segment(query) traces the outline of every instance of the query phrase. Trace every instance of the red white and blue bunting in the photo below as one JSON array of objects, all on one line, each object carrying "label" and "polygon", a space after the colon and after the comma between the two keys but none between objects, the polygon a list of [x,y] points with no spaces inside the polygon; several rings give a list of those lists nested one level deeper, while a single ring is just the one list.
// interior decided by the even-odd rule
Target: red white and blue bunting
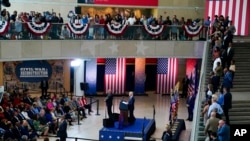
[{"label": "red white and blue bunting", "polygon": [[107,31],[111,34],[117,36],[119,36],[123,34],[127,28],[129,26],[126,24],[107,24],[106,27]]},{"label": "red white and blue bunting", "polygon": [[165,26],[163,25],[155,25],[157,26],[149,25],[144,25],[144,28],[148,34],[149,33],[151,36],[158,36],[163,33],[163,32],[165,28]]},{"label": "red white and blue bunting", "polygon": [[186,34],[190,37],[196,36],[202,31],[203,27],[204,26],[194,25],[184,25],[183,27],[185,31]]},{"label": "red white and blue bunting", "polygon": [[74,34],[79,36],[84,34],[88,29],[89,25],[88,24],[76,23],[68,22],[67,25],[68,29]]},{"label": "red white and blue bunting", "polygon": [[5,34],[8,30],[9,26],[9,22],[5,21],[0,21],[0,35],[1,35]]},{"label": "red white and blue bunting", "polygon": [[37,36],[43,35],[48,32],[51,26],[51,24],[47,22],[40,23],[32,22],[27,22],[26,25],[27,29],[33,34]]}]

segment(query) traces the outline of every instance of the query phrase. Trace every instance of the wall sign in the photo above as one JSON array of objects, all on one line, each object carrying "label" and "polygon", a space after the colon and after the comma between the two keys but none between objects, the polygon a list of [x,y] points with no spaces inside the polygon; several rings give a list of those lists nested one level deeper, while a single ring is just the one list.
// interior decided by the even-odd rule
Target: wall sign
[{"label": "wall sign", "polygon": [[17,65],[15,69],[15,73],[18,79],[22,82],[40,82],[40,81],[45,79],[47,80],[51,77],[52,73],[52,68],[50,64],[46,61],[23,61],[23,62]]}]

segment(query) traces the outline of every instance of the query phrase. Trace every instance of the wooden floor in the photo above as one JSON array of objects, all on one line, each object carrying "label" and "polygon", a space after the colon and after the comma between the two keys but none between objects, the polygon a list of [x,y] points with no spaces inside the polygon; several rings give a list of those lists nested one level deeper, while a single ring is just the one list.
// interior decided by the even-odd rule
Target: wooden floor
[{"label": "wooden floor", "polygon": [[[135,96],[135,116],[141,118],[153,118],[153,105],[155,105],[156,115],[155,114],[156,126],[156,130],[152,137],[157,139],[157,141],[158,141],[162,140],[160,139],[167,123],[169,123],[168,119],[169,115],[170,96],[163,96],[155,94],[150,94],[147,96]],[[74,137],[85,138],[93,140],[98,140],[99,138],[99,130],[103,127],[102,124],[102,120],[105,116],[105,108],[104,97],[97,97],[93,99],[99,99],[100,103],[99,110],[100,115],[96,115],[96,106],[95,102],[92,106],[93,106],[94,113],[81,121],[81,125],[78,125],[76,121],[73,126],[68,126],[68,136],[70,137]],[[186,119],[187,117],[187,111],[185,102],[186,100],[181,98],[180,101],[178,116],[179,119]],[[188,121],[185,121],[186,126],[186,130],[182,133],[180,138],[179,141],[188,141],[189,135],[190,137],[192,123]],[[119,100],[120,102],[121,97],[115,97],[113,102],[115,106],[114,109],[115,112],[119,112],[118,106]],[[54,141],[57,139],[52,137],[51,136],[50,141]],[[67,139],[67,141],[74,141],[74,139]],[[44,139],[39,139],[39,141],[41,141]],[[83,141],[85,140],[80,140]]]}]

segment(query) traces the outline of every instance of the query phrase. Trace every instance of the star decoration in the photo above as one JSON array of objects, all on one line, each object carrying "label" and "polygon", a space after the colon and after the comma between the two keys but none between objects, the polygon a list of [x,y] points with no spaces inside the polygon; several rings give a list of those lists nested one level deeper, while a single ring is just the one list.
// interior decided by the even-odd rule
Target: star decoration
[{"label": "star decoration", "polygon": [[109,136],[110,140],[112,137],[113,136]]},{"label": "star decoration", "polygon": [[142,53],[140,54],[145,55],[145,51],[148,47],[144,45],[142,41],[140,43],[136,45],[137,49],[137,54],[138,54]]},{"label": "star decoration", "polygon": [[84,41],[83,43],[82,41],[81,47],[81,51],[86,50],[88,50],[92,56],[95,56],[95,49],[97,45],[102,44],[103,44],[104,41],[98,41],[100,42],[94,41]]},{"label": "star decoration", "polygon": [[117,53],[118,51],[118,46],[114,41],[111,46],[108,48],[111,49],[112,53],[113,55],[113,53]]},{"label": "star decoration", "polygon": [[117,135],[117,139],[120,139],[119,135],[118,137]]},{"label": "star decoration", "polygon": [[101,134],[101,138],[104,138],[103,134],[102,136]]}]

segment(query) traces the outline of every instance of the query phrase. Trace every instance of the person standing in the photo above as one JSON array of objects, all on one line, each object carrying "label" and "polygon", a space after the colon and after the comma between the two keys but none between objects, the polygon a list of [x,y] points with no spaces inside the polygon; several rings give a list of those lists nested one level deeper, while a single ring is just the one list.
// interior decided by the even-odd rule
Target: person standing
[{"label": "person standing", "polygon": [[212,112],[210,118],[207,120],[204,131],[205,131],[205,135],[207,135],[207,139],[210,139],[211,141],[211,133],[216,132],[217,132],[218,128],[218,124],[220,119],[216,118],[216,112]]},{"label": "person standing", "polygon": [[227,50],[227,62],[226,60],[227,64],[227,68],[229,69],[232,59],[233,61],[234,53],[234,49],[232,47],[232,42],[230,42],[228,47]]},{"label": "person standing", "polygon": [[113,95],[111,89],[108,89],[107,94],[107,95],[104,101],[106,102],[107,112],[108,110],[108,115],[111,120],[112,116],[112,111],[113,99]]},{"label": "person standing", "polygon": [[224,76],[222,84],[222,88],[224,88],[224,87],[228,88],[229,91],[230,89],[230,88],[234,87],[232,85],[232,80],[233,82],[232,78],[232,74],[226,67],[224,70]]},{"label": "person standing", "polygon": [[57,133],[57,136],[60,137],[60,141],[66,141],[67,135],[67,121],[65,119],[65,115],[61,117],[61,119]]},{"label": "person standing", "polygon": [[193,111],[195,103],[195,95],[194,97],[193,93],[189,93],[189,95],[187,99],[186,104],[188,111],[188,116],[187,120],[190,121],[194,120],[193,119]]},{"label": "person standing", "polygon": [[227,126],[223,120],[220,120],[219,123],[217,135],[218,135],[218,140],[221,141],[229,141],[230,139],[230,129],[228,125]]},{"label": "person standing", "polygon": [[226,124],[229,125],[230,124],[228,112],[230,108],[231,110],[232,106],[232,95],[228,90],[228,88],[223,88],[224,96],[224,100],[223,109],[226,120]]},{"label": "person standing", "polygon": [[46,98],[47,94],[47,91],[49,87],[48,85],[48,81],[45,79],[41,81],[40,86],[42,92],[42,96],[40,97],[45,98]]},{"label": "person standing", "polygon": [[135,119],[134,114],[134,106],[135,100],[134,95],[132,91],[130,91],[129,94],[128,106],[129,114],[130,119],[131,123],[134,123]]}]

